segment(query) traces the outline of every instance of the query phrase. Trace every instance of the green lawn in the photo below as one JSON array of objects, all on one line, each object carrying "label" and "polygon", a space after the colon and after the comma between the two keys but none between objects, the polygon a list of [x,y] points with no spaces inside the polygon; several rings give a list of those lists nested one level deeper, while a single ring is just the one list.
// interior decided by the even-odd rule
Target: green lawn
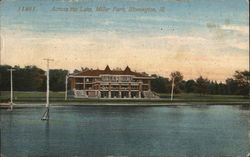
[{"label": "green lawn", "polygon": [[[46,99],[46,92],[24,92],[16,91],[13,93],[13,97],[14,101],[30,100],[35,101],[42,101]],[[64,100],[64,92],[50,92],[50,99],[53,100]],[[0,102],[4,102],[9,101],[10,97],[10,92],[6,91],[2,91],[0,96]]]},{"label": "green lawn", "polygon": [[[206,94],[208,95],[202,95],[194,93],[179,93],[181,94],[176,94],[175,93],[174,98],[179,99],[188,99],[186,100],[195,99],[246,99],[249,97],[238,95],[212,95]],[[159,94],[161,98],[170,98],[170,94],[162,93]]]},{"label": "green lawn", "polygon": [[[46,92],[24,92],[16,91],[12,94],[14,94],[14,98],[16,99],[21,98],[45,98],[46,96]],[[50,92],[50,96],[54,98],[64,98],[64,92]],[[1,92],[0,93],[1,93],[0,98],[10,98],[10,92],[8,91],[3,91]]]},{"label": "green lawn", "polygon": [[[124,100],[118,99],[87,99],[75,98],[69,97],[67,101],[64,100],[64,92],[50,92],[50,101],[53,102],[65,102],[69,103],[73,102],[88,103],[131,103],[129,104],[136,103],[170,103],[170,94],[162,93],[159,94],[159,96],[164,99],[150,99],[152,100],[146,99],[122,99]],[[198,102],[219,103],[249,103],[250,99],[247,97],[236,95],[204,95],[189,93],[182,93],[180,94],[175,94],[174,97],[174,102],[187,103]],[[14,93],[14,102],[45,102],[46,98],[46,92],[21,92],[17,91],[15,92]],[[8,102],[10,98],[10,92],[2,91],[0,97],[0,102]]]}]

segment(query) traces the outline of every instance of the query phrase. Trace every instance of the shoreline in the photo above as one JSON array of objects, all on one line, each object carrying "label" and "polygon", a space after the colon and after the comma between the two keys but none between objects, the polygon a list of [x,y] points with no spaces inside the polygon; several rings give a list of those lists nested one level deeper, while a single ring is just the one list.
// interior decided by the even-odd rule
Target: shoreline
[{"label": "shoreline", "polygon": [[[223,102],[215,102],[217,101],[211,102],[206,102],[202,101],[198,102],[199,101],[187,102],[143,102],[99,102],[89,102],[85,101],[87,102],[51,102],[50,105],[53,106],[98,106],[123,107],[149,107],[168,106],[186,106],[213,105],[249,105],[250,107],[250,102],[236,102],[238,101],[232,102],[225,101]],[[14,103],[13,107],[14,106],[25,107],[23,106],[32,107],[38,107],[43,106],[46,104],[45,103],[37,101],[32,102],[26,101],[28,102],[20,102]],[[10,106],[10,104],[8,103],[0,103],[0,108],[5,108]]]},{"label": "shoreline", "polygon": [[[203,105],[250,105],[250,98],[246,96],[236,95],[203,95],[192,93],[186,93],[176,94],[173,101],[170,100],[170,95],[165,93],[161,93],[161,98],[150,98],[152,99],[146,98],[141,99],[131,98],[115,98],[111,99],[105,98],[76,98],[68,96],[66,101],[65,98],[65,93],[61,92],[52,92],[49,101],[51,105],[58,105],[71,106],[75,105],[82,106],[136,106],[185,106],[190,105],[188,106]],[[41,104],[46,105],[46,96],[44,92],[24,92],[20,91],[15,93],[13,102],[18,105],[22,105]],[[10,101],[9,95],[5,93],[0,98],[0,106],[8,106]]]}]

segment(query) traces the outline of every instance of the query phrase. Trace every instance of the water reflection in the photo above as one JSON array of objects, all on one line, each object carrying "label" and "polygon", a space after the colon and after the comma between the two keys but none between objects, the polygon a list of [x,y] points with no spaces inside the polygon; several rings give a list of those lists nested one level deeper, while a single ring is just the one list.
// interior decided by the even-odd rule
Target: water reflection
[{"label": "water reflection", "polygon": [[1,123],[2,133],[2,152],[7,155],[12,156],[18,155],[23,156],[72,156],[76,155],[80,156],[105,156],[109,155],[148,156],[215,156],[245,156],[248,152],[250,147],[249,138],[250,116],[250,112],[249,108],[238,106],[182,106],[160,107],[97,107],[63,106],[52,106],[49,121],[40,121],[44,108],[20,108],[12,113],[0,110],[3,123]]},{"label": "water reflection", "polygon": [[49,120],[45,121],[45,128],[44,133],[45,131],[45,138],[44,136],[45,142],[44,149],[42,150],[46,151],[43,153],[48,152],[50,152],[50,129]]}]

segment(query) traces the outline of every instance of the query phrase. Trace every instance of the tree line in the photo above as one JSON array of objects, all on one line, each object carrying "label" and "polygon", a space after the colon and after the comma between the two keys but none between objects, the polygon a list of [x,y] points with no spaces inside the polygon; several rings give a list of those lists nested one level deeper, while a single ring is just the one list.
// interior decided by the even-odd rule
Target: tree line
[{"label": "tree line", "polygon": [[201,95],[209,94],[216,95],[249,95],[250,89],[250,83],[249,85],[250,77],[250,72],[245,70],[246,71],[235,71],[235,73],[231,78],[227,78],[224,83],[215,81],[208,80],[208,79],[201,76],[195,79],[185,80],[183,80],[183,76],[179,71],[171,73],[170,78],[166,78],[156,75],[157,74],[152,75],[155,79],[152,80],[152,90],[158,93],[170,93],[172,86],[172,81],[174,77],[174,92],[177,93],[198,93]]},{"label": "tree line", "polygon": [[[14,66],[15,71],[13,71],[13,90],[18,91],[45,91],[46,89],[46,72],[43,70],[35,66],[26,66],[22,68],[18,66]],[[50,72],[50,89],[53,91],[64,91],[65,89],[65,78],[68,73],[68,70],[58,69],[51,69]],[[10,89],[10,72],[7,70],[11,68],[11,66],[7,65],[1,65],[0,68],[0,91],[9,91]]]},{"label": "tree line", "polygon": [[[155,74],[150,75],[156,79],[153,79],[151,85],[152,90],[158,93],[170,93],[172,85],[172,81],[174,78],[174,86],[175,84],[174,93],[198,93],[201,95],[207,94],[230,95],[249,95],[249,85],[250,71],[236,71],[234,75],[230,78],[227,78],[224,83],[209,80],[201,76],[195,79],[184,80],[184,75],[177,71],[170,74],[169,78],[160,76]],[[15,71],[13,73],[13,82],[15,91],[46,91],[46,72],[43,70],[35,66],[26,66],[22,68],[19,66],[14,66]],[[69,71],[62,69],[50,69],[50,91],[65,91],[65,78]],[[0,65],[0,91],[10,91],[10,72],[7,70],[12,67],[8,65]],[[79,69],[75,69],[74,73],[90,69],[86,67]]]}]

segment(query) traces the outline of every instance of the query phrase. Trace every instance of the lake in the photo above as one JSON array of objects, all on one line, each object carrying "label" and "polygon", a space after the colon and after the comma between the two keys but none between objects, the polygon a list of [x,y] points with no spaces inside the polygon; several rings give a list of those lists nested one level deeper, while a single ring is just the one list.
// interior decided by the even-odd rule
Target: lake
[{"label": "lake", "polygon": [[28,105],[17,105],[12,112],[0,108],[1,125],[1,154],[8,156],[107,156],[175,156],[179,157],[188,156],[246,156],[250,151],[250,106],[220,106],[222,105],[208,106],[204,105],[186,106],[150,107],[122,107],[100,106],[51,106],[50,111],[50,121],[40,121],[45,109],[43,106]]}]

